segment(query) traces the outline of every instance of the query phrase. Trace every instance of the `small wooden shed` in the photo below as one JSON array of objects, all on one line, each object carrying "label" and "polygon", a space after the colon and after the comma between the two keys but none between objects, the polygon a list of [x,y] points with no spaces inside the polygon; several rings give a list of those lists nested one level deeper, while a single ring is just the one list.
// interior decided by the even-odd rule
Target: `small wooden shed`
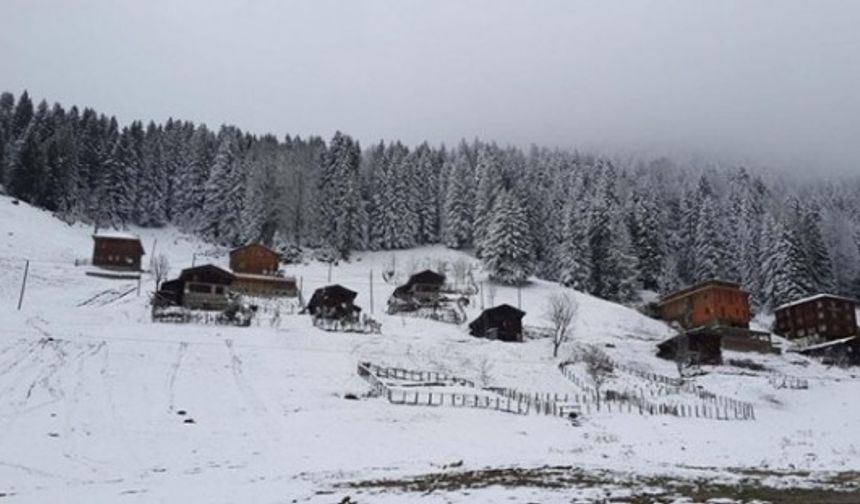
[{"label": "small wooden shed", "polygon": [[319,317],[331,319],[340,319],[355,318],[362,309],[354,305],[354,301],[357,296],[356,292],[349,289],[338,284],[327,286],[315,290],[305,310],[315,317]]},{"label": "small wooden shed", "polygon": [[498,306],[484,310],[481,315],[469,324],[470,332],[472,336],[491,339],[495,339],[512,342],[523,342],[522,319],[526,313],[508,304],[503,304]]},{"label": "small wooden shed", "polygon": [[259,243],[252,243],[232,250],[230,253],[230,268],[233,272],[238,273],[260,275],[275,275],[279,269],[280,257],[278,253]]},{"label": "small wooden shed", "polygon": [[133,234],[116,232],[100,232],[93,235],[94,243],[92,265],[110,269],[129,271],[141,271],[141,258],[145,254],[140,238]]}]

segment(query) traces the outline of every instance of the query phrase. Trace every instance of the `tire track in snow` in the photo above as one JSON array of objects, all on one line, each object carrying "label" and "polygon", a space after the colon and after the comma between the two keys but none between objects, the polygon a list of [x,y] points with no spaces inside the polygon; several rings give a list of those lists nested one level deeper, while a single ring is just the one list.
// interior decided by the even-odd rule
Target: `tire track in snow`
[{"label": "tire track in snow", "polygon": [[180,342],[177,352],[175,361],[170,368],[167,381],[168,397],[168,405],[167,409],[169,413],[173,413],[175,410],[175,382],[183,359],[186,353],[188,346],[188,342]]},{"label": "tire track in snow", "polygon": [[276,439],[281,440],[280,432],[277,428],[265,403],[260,397],[253,387],[249,384],[244,374],[243,361],[236,352],[233,343],[233,339],[226,339],[225,344],[229,352],[231,360],[231,369],[235,383],[243,399],[251,408],[256,413],[256,417],[262,419],[267,425],[270,435]]},{"label": "tire track in snow", "polygon": [[77,414],[83,394],[89,381],[85,376],[85,366],[107,348],[107,343],[103,341],[98,343],[89,343],[87,351],[80,356],[77,363],[75,375],[76,379],[75,386],[70,395],[66,397],[65,404],[64,425],[62,437],[63,443],[63,455],[66,459],[84,466],[94,473],[106,474],[102,467],[103,463],[80,454],[73,443],[78,432],[83,431],[84,435],[89,436],[89,430],[84,419],[77,418]]},{"label": "tire track in snow", "polygon": [[110,411],[111,418],[114,429],[121,440],[124,448],[137,467],[138,472],[143,476],[148,476],[148,472],[135,449],[121,420],[118,415],[113,393],[112,386],[109,382],[110,350],[110,346],[106,344],[102,365],[100,372],[104,397]]}]

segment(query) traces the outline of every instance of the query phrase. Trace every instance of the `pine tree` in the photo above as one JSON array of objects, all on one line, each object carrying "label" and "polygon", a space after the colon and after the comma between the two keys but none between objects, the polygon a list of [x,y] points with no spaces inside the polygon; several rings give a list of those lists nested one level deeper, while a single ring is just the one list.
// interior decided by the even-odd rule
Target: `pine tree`
[{"label": "pine tree", "polygon": [[147,127],[143,145],[141,170],[139,174],[138,188],[139,194],[137,223],[142,226],[157,227],[163,226],[167,220],[166,204],[167,194],[167,182],[168,178],[165,169],[164,154],[161,129],[151,122]]},{"label": "pine tree", "polygon": [[473,228],[473,237],[476,255],[483,258],[484,241],[486,241],[489,231],[489,226],[492,221],[492,213],[497,195],[504,189],[501,172],[501,167],[496,147],[485,145],[478,150],[475,172],[476,180],[475,204]]},{"label": "pine tree", "polygon": [[492,213],[484,248],[483,261],[491,279],[504,284],[515,285],[525,282],[533,271],[532,242],[525,213],[519,201],[510,192],[503,190],[497,197]]},{"label": "pine tree", "polygon": [[588,224],[585,213],[575,203],[569,203],[565,212],[565,216],[563,232],[563,238],[559,255],[562,262],[560,274],[560,281],[564,286],[583,291],[588,289],[588,284],[591,273],[591,261],[588,238]]},{"label": "pine tree", "polygon": [[659,276],[663,270],[664,254],[662,240],[661,225],[659,221],[659,209],[656,203],[645,194],[634,194],[630,220],[630,231],[632,243],[637,256],[640,267],[640,281],[644,289],[659,290]]},{"label": "pine tree", "polygon": [[722,233],[719,227],[715,202],[710,198],[706,198],[701,204],[698,218],[694,246],[695,281],[700,282],[717,279],[726,279],[725,254],[725,246]]},{"label": "pine tree", "polygon": [[804,247],[804,254],[807,264],[806,268],[809,273],[809,279],[810,289],[817,292],[831,292],[834,288],[834,277],[831,259],[822,235],[821,226],[822,219],[820,207],[815,201],[804,208],[804,214],[800,223],[800,233]]},{"label": "pine tree", "polygon": [[242,202],[245,195],[239,165],[241,161],[239,147],[240,131],[230,128],[223,128],[219,134],[220,142],[205,187],[205,199],[200,221],[201,231],[210,240],[227,245],[239,245],[243,236],[242,223]]},{"label": "pine tree", "polygon": [[472,243],[473,236],[474,194],[474,176],[466,156],[462,151],[455,155],[450,168],[447,192],[445,199],[444,239],[445,245],[451,248],[458,249],[469,247]]},{"label": "pine tree", "polygon": [[798,280],[802,275],[804,264],[803,254],[791,229],[775,219],[769,218],[766,225],[769,230],[767,234],[768,244],[762,257],[763,273],[763,297],[766,306],[773,308],[786,303],[791,302],[809,295],[808,291]]},{"label": "pine tree", "polygon": [[347,257],[350,251],[359,247],[361,243],[363,223],[366,218],[360,199],[360,183],[359,179],[360,149],[357,143],[350,137],[338,131],[334,136],[327,150],[322,157],[322,174],[319,187],[320,195],[321,238],[326,245],[342,257]]},{"label": "pine tree", "polygon": [[46,160],[39,141],[41,124],[37,121],[32,121],[16,141],[10,159],[8,182],[8,189],[11,195],[29,202],[35,202],[39,193],[40,183],[46,176]]}]

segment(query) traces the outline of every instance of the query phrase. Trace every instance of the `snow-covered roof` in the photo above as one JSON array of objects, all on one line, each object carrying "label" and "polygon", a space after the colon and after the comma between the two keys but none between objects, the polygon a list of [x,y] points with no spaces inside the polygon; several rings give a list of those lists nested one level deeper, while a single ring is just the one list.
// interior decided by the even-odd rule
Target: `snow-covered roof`
[{"label": "snow-covered roof", "polygon": [[824,293],[820,293],[815,295],[804,298],[790,302],[791,303],[786,303],[775,308],[774,311],[776,311],[797,305],[802,304],[820,299],[837,299],[847,301],[854,303],[855,301],[854,299],[842,296]]},{"label": "snow-covered roof", "polygon": [[669,293],[661,297],[658,304],[664,304],[668,302],[679,298],[688,296],[701,290],[717,287],[718,288],[728,288],[734,290],[740,290],[741,286],[739,283],[720,279],[712,279],[695,284],[674,292]]},{"label": "snow-covered roof", "polygon": [[93,238],[117,239],[130,240],[138,240],[139,242],[139,237],[136,235],[131,233],[118,231],[99,231],[93,235]]},{"label": "snow-covered roof", "polygon": [[295,282],[295,277],[286,277],[271,275],[254,274],[246,273],[232,273],[236,279],[261,280],[275,282]]},{"label": "snow-covered roof", "polygon": [[843,338],[824,342],[799,348],[796,350],[799,352],[803,352],[817,350],[841,344],[858,338],[858,336],[851,336]]}]

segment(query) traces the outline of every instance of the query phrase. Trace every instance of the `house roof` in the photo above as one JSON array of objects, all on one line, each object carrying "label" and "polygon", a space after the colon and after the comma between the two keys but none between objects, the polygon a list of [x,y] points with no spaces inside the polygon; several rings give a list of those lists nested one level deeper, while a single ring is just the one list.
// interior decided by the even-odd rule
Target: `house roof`
[{"label": "house roof", "polygon": [[288,283],[295,284],[295,277],[286,277],[271,275],[267,275],[243,273],[233,273],[234,279],[237,280],[244,280],[261,281],[275,283]]},{"label": "house roof", "polygon": [[508,315],[516,316],[522,318],[527,313],[519,309],[508,304],[502,304],[497,306],[485,309],[482,313],[481,316],[492,313],[498,313]]},{"label": "house roof", "polygon": [[850,302],[855,303],[856,301],[851,298],[841,296],[825,293],[821,293],[814,295],[810,296],[781,305],[775,308],[774,311],[778,311],[787,308],[798,305],[803,304],[821,299],[836,299]]},{"label": "house roof", "polygon": [[339,284],[335,284],[316,289],[314,296],[318,293],[322,296],[346,297],[352,300],[357,296],[357,292],[351,290]]},{"label": "house roof", "polygon": [[427,269],[411,275],[407,284],[408,285],[412,285],[417,283],[422,284],[435,284],[442,285],[445,281],[446,275]]},{"label": "house roof", "polygon": [[117,231],[99,231],[93,235],[93,239],[110,239],[127,240],[131,240],[140,241],[139,236],[132,233]]},{"label": "house roof", "polygon": [[236,248],[230,251],[230,256],[232,256],[236,253],[252,248],[262,249],[271,254],[275,256],[279,256],[279,254],[273,250],[266,246],[260,243],[251,243]]},{"label": "house roof", "polygon": [[743,292],[739,283],[717,279],[713,279],[695,284],[680,290],[664,295],[660,300],[658,305],[662,305],[670,301],[687,296],[699,291],[711,288],[718,287],[726,288]]},{"label": "house roof", "polygon": [[230,272],[212,264],[206,264],[199,266],[183,269],[180,274],[179,279],[185,281],[190,276],[196,274],[214,274],[230,281],[234,278],[234,275]]},{"label": "house roof", "polygon": [[846,343],[859,338],[859,337],[855,335],[835,340],[828,341],[796,349],[795,351],[799,353],[805,353],[803,352],[818,350]]}]

